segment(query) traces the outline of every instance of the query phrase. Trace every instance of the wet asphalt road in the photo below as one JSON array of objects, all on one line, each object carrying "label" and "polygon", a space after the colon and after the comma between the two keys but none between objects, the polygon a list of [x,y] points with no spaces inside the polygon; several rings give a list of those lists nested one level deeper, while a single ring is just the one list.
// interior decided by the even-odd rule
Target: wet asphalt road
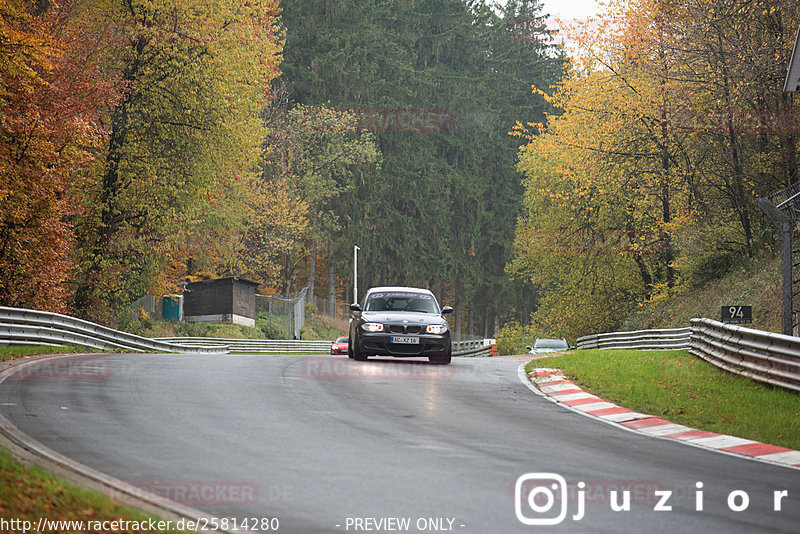
[{"label": "wet asphalt road", "polygon": [[[627,432],[572,412],[533,394],[518,378],[519,357],[455,358],[451,366],[377,359],[361,362],[330,356],[133,355],[112,354],[71,357],[74,373],[39,365],[0,383],[0,413],[44,446],[127,483],[153,491],[218,518],[278,518],[281,533],[390,532],[524,533],[529,532],[797,532],[800,524],[800,471],[759,463]],[[515,480],[525,473],[556,473],[568,481],[568,499],[547,504],[543,489],[532,509],[526,496],[545,480],[530,480],[521,486],[522,496],[515,495]],[[630,490],[630,511],[612,511],[609,502],[610,489]],[[738,513],[728,507],[728,495],[735,490],[747,492],[750,506]],[[515,499],[524,518],[536,522],[556,521],[563,506],[567,516],[556,526],[525,525],[517,518]],[[670,491],[669,510],[657,511],[653,490]],[[781,511],[774,511],[773,492],[787,490]],[[702,482],[703,509],[698,511],[696,482]],[[574,520],[582,494],[585,504],[584,517]],[[579,493],[578,481],[587,483]]]}]

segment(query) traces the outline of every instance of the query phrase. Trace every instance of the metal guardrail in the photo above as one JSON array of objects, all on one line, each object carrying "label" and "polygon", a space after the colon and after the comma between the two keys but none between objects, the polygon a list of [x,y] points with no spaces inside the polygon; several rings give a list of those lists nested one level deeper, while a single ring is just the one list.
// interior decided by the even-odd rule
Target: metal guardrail
[{"label": "metal guardrail", "polygon": [[577,349],[629,349],[652,350],[680,350],[689,348],[692,332],[691,328],[681,328],[677,329],[657,329],[623,332],[618,332],[595,334],[578,338],[577,343]]},{"label": "metal guardrail", "polygon": [[204,347],[216,345],[226,345],[231,353],[273,353],[292,352],[315,353],[326,353],[330,351],[332,341],[299,340],[241,339],[186,337],[174,337],[170,338],[158,338],[158,342],[179,343],[184,346],[199,347]]},{"label": "metal guardrail", "polygon": [[[24,345],[39,344],[60,346],[72,345],[104,350],[130,350],[142,352],[153,351],[179,353],[279,353],[284,352],[327,353],[330,349],[331,341],[236,339],[219,338],[177,337],[152,339],[116,330],[87,321],[60,314],[28,309],[0,307],[0,345]],[[478,357],[494,355],[493,345],[487,344],[485,340],[453,342],[453,355]]]},{"label": "metal guardrail", "polygon": [[[188,337],[173,337],[171,338],[158,338],[159,341],[174,343],[179,343],[185,346],[203,347],[208,345],[221,344],[227,345],[231,353],[275,353],[288,352],[327,353],[330,349],[331,341],[281,340],[235,339]],[[453,342],[453,356],[471,356],[475,357],[490,356],[492,352],[492,346],[487,344],[482,340],[470,340],[472,341]]]},{"label": "metal guardrail", "polygon": [[87,321],[55,313],[20,308],[0,307],[0,344],[33,344],[72,345],[105,350],[123,349],[144,352],[152,351],[178,353],[228,353],[228,347],[216,345],[201,347],[194,347],[181,344],[169,343],[119,331]]},{"label": "metal guardrail", "polygon": [[759,381],[800,392],[800,338],[721,323],[710,319],[696,319],[691,319],[692,331],[690,353],[722,369]]},{"label": "metal guardrail", "polygon": [[[478,357],[488,357],[493,355],[493,345],[486,344],[485,340],[480,340],[476,340],[457,342],[452,342],[452,356]],[[495,347],[494,352],[496,355],[496,349]]]},{"label": "metal guardrail", "polygon": [[671,350],[688,349],[690,353],[724,370],[772,385],[800,392],[800,338],[733,325],[703,318],[693,318],[689,328],[616,332],[584,336],[578,339],[577,349],[609,349],[618,348],[656,350]]}]

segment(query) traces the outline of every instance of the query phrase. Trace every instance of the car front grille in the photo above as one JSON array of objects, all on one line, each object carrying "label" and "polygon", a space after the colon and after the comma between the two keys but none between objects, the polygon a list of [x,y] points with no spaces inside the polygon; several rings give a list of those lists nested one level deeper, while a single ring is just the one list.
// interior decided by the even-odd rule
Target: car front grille
[{"label": "car front grille", "polygon": [[390,333],[399,334],[418,334],[422,332],[422,326],[418,325],[410,325],[392,324],[387,326]]}]

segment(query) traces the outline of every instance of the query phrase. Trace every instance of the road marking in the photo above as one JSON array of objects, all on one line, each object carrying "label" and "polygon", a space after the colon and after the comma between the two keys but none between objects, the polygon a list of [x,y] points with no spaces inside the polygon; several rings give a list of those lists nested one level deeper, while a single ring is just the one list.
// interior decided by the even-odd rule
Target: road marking
[{"label": "road marking", "polygon": [[794,466],[800,466],[800,451],[792,450],[793,451],[771,454],[765,455],[758,457],[762,459]]},{"label": "road marking", "polygon": [[573,393],[565,394],[551,395],[549,396],[553,397],[560,402],[580,399],[591,398],[598,398],[590,394],[581,391]]},{"label": "road marking", "polygon": [[670,423],[663,425],[649,427],[641,429],[642,432],[653,436],[662,436],[672,434],[679,432],[691,430],[690,428],[679,424]]},{"label": "road marking", "polygon": [[685,432],[681,432],[674,434],[667,435],[668,438],[681,441],[687,441],[701,437],[708,437],[719,436],[720,434],[715,433],[706,431],[698,430],[690,430]]},{"label": "road marking", "polygon": [[585,392],[563,375],[560,369],[536,369],[529,373],[525,371],[526,363],[522,362],[518,369],[518,377],[531,391],[552,402],[563,406],[572,411],[628,431],[659,439],[667,439],[700,448],[742,458],[800,470],[800,451],[762,443],[743,438],[690,428],[652,415],[642,414],[606,401],[594,395]]},{"label": "road marking", "polygon": [[569,406],[578,407],[576,406],[587,404],[592,404],[603,401],[600,398],[592,395],[586,397],[580,398],[574,400],[562,401],[559,398],[559,401]]},{"label": "road marking", "polygon": [[622,423],[627,427],[635,429],[642,429],[653,426],[657,426],[667,424],[670,422],[661,418],[651,417],[647,417],[638,420],[626,423]]},{"label": "road marking", "polygon": [[556,381],[560,383],[552,384],[554,383],[548,383],[548,385],[541,386],[541,390],[546,393],[551,394],[557,392],[569,390],[576,390],[576,386],[572,382],[566,381]]},{"label": "road marking", "polygon": [[596,402],[589,404],[584,404],[573,406],[577,409],[585,412],[589,412],[597,410],[611,408],[617,406],[612,403],[603,401],[601,402]]},{"label": "road marking", "polygon": [[728,435],[720,435],[720,436],[704,438],[697,438],[688,441],[697,445],[702,445],[710,448],[719,449],[725,449],[739,445],[744,445],[757,443],[755,441]]}]

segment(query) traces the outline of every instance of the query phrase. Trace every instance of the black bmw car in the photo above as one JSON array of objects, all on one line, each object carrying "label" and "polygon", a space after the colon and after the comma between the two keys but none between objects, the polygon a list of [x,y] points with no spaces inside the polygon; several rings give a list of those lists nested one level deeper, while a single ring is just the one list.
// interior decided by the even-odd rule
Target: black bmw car
[{"label": "black bmw car", "polygon": [[351,359],[365,360],[372,355],[402,357],[428,357],[432,363],[450,364],[452,350],[450,329],[443,315],[454,311],[449,305],[441,308],[432,292],[425,289],[402,287],[377,287],[369,290],[364,299],[363,307],[355,302],[350,307],[354,313],[354,317],[350,325],[348,354]]}]

